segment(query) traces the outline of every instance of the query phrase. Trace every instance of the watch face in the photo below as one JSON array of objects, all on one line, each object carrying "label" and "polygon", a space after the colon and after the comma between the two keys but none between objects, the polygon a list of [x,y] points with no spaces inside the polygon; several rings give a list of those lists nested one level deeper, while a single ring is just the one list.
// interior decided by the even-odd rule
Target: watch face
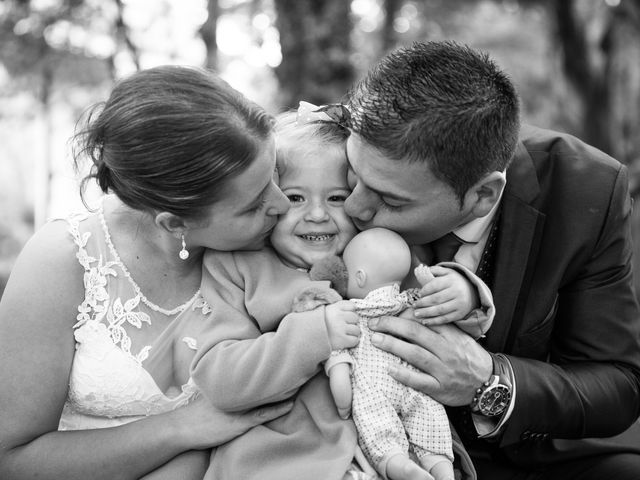
[{"label": "watch face", "polygon": [[486,416],[494,416],[501,415],[508,405],[511,397],[511,391],[507,386],[500,384],[496,384],[488,387],[481,395],[478,401],[478,409],[480,413]]}]

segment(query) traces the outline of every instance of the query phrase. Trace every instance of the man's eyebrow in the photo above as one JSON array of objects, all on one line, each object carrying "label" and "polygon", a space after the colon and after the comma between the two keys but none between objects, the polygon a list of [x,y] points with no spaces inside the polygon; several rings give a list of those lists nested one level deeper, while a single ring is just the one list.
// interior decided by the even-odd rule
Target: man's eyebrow
[{"label": "man's eyebrow", "polygon": [[[359,177],[358,176],[358,180],[363,183],[366,188],[374,193],[379,196],[394,200],[400,202],[409,203],[413,200],[411,198],[400,195],[390,192],[374,188],[368,184]],[[355,174],[355,172],[352,167],[350,163],[348,165],[348,170]]]}]

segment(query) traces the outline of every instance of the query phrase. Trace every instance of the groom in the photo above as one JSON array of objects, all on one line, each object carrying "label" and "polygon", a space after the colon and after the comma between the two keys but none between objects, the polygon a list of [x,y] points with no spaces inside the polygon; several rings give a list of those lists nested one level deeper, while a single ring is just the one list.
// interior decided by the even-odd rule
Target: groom
[{"label": "groom", "polygon": [[452,42],[416,44],[387,55],[349,94],[353,133],[347,143],[352,192],[344,206],[359,228],[384,227],[398,231],[428,262],[449,260],[439,254],[442,244],[453,242],[449,256],[477,272],[492,289],[497,311],[493,326],[479,343],[448,325],[427,327],[399,318],[387,317],[373,326],[380,347],[402,357],[423,373],[400,368],[390,372],[400,381],[447,405],[450,418],[471,454],[480,479],[640,479],[640,425],[635,421],[640,413],[640,317],[632,286],[630,219],[631,205],[626,168],[605,154],[568,135],[520,125],[517,93],[509,79],[486,55]]}]

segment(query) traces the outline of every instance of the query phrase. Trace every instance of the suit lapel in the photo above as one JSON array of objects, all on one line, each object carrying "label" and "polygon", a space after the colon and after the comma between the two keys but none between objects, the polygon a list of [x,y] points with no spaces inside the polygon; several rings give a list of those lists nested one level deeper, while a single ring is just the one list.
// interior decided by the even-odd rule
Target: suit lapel
[{"label": "suit lapel", "polygon": [[498,239],[493,280],[493,293],[496,310],[496,316],[484,342],[489,351],[504,351],[505,347],[509,348],[522,320],[522,316],[516,311],[523,307],[532,273],[534,269],[530,268],[536,261],[545,215],[529,204],[539,193],[539,187],[532,159],[521,142],[517,146],[516,155],[507,172],[507,185],[502,199],[501,214],[499,220]]}]

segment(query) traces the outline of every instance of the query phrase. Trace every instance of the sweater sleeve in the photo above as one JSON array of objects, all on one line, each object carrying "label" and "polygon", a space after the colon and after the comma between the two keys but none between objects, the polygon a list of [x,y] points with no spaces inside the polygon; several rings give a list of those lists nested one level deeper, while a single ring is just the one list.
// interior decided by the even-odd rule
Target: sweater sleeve
[{"label": "sweater sleeve", "polygon": [[[202,294],[212,308],[209,324],[200,342],[200,346],[192,364],[192,376],[203,393],[217,407],[226,411],[239,411],[286,399],[320,370],[322,364],[329,356],[331,351],[324,319],[324,306],[308,312],[284,314],[290,307],[293,296],[287,297],[291,282],[286,278],[272,274],[273,264],[259,255],[249,255],[252,262],[245,262],[241,254],[207,252],[203,263]],[[278,303],[282,304],[280,309],[273,306]]]}]

